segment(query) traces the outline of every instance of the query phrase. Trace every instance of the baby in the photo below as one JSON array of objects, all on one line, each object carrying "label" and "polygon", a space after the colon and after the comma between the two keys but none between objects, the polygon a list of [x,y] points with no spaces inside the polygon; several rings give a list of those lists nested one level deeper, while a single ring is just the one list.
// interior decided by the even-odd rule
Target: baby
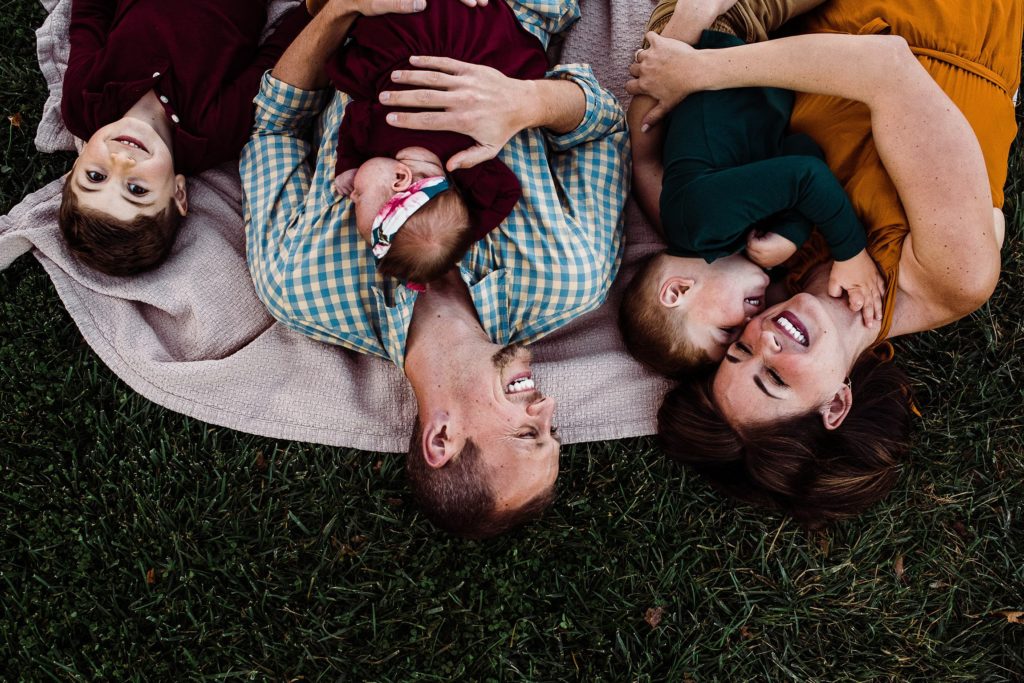
[{"label": "baby", "polygon": [[258,44],[266,19],[266,3],[249,0],[177,0],[171,13],[165,0],[73,0],[70,30],[70,56],[63,86],[62,117],[69,131],[86,142],[65,181],[58,220],[68,247],[86,264],[109,275],[129,275],[152,269],[164,261],[173,246],[179,223],[189,208],[184,174],[196,174],[238,156],[248,137],[254,117],[253,100],[262,77],[310,19],[301,5],[287,14],[263,46]]},{"label": "baby", "polygon": [[457,265],[473,242],[484,237],[507,217],[522,194],[519,181],[504,163],[495,158],[468,169],[458,169],[446,174],[445,166],[453,155],[475,144],[468,136],[447,132],[417,131],[393,127],[385,119],[393,109],[377,102],[381,91],[400,89],[390,78],[393,70],[410,68],[409,57],[416,55],[442,56],[495,68],[508,76],[524,79],[543,78],[548,64],[541,43],[520,25],[511,8],[502,0],[493,0],[486,5],[468,7],[458,0],[428,0],[426,9],[417,13],[359,17],[352,27],[347,41],[325,68],[336,88],[352,97],[339,128],[335,188],[354,202],[358,232],[371,245],[380,273],[416,283],[428,283]]},{"label": "baby", "polygon": [[[815,225],[827,241],[835,261],[830,277],[830,293],[837,297],[846,289],[851,309],[861,311],[866,324],[872,325],[881,312],[882,279],[866,248],[865,232],[840,184],[823,161],[821,151],[807,135],[786,135],[794,98],[793,92],[771,88],[747,88],[694,93],[682,101],[667,118],[658,217],[669,249],[651,259],[629,285],[620,314],[620,324],[628,349],[640,360],[666,375],[677,375],[720,360],[747,320],[762,311],[768,278],[761,269],[781,265],[808,239]],[[744,44],[738,37],[721,31],[703,31],[697,49],[722,48]],[[642,177],[646,159],[636,159],[637,185],[650,180]],[[634,145],[635,154],[642,157],[644,144]],[[745,249],[749,262],[738,253]]]}]

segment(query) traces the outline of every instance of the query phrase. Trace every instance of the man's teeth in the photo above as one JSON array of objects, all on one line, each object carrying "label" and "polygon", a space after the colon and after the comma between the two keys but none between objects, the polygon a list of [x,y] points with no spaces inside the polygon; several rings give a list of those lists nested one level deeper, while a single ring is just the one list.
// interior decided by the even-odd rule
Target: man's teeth
[{"label": "man's teeth", "polygon": [[795,340],[802,345],[806,345],[807,341],[805,336],[786,318],[781,316],[776,319],[777,324],[781,327]]},{"label": "man's teeth", "polygon": [[751,297],[745,299],[745,303],[749,305],[755,306],[759,306],[761,302],[760,297]]},{"label": "man's teeth", "polygon": [[535,388],[535,382],[530,378],[522,378],[508,384],[506,388],[506,393],[509,394],[518,393],[526,391],[533,391]]}]

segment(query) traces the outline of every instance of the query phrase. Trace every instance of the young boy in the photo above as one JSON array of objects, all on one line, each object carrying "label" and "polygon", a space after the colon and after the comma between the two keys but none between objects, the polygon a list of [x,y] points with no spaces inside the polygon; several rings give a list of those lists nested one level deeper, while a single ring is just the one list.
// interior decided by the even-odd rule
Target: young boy
[{"label": "young boy", "polygon": [[[352,97],[340,126],[335,187],[355,203],[358,230],[371,246],[382,274],[423,284],[439,277],[457,264],[474,241],[482,238],[506,218],[522,194],[519,181],[504,163],[495,158],[469,168],[445,172],[445,165],[453,155],[475,144],[469,136],[446,132],[417,131],[392,127],[385,119],[391,108],[378,103],[380,92],[400,88],[390,80],[393,70],[409,68],[409,57],[416,55],[443,56],[494,68],[509,76],[526,79],[542,79],[547,69],[547,59],[539,41],[524,29],[505,0],[492,0],[486,5],[468,7],[458,0],[428,0],[426,9],[416,13],[360,17],[352,27],[347,42],[325,68],[336,88]],[[409,195],[411,185],[430,180]]]},{"label": "young boy", "polygon": [[[794,93],[772,88],[748,88],[695,93],[682,101],[667,119],[658,217],[669,249],[653,258],[629,284],[619,319],[627,346],[637,358],[664,374],[675,375],[721,359],[745,322],[762,310],[768,278],[760,269],[780,265],[806,241],[815,225],[826,239],[835,261],[830,277],[834,296],[847,289],[852,310],[862,310],[865,324],[873,324],[881,308],[881,276],[867,252],[865,232],[841,186],[822,159],[820,150],[808,136],[786,134]],[[697,49],[715,49],[745,44],[740,38],[723,31],[703,31]],[[643,142],[634,146],[634,154],[644,155]],[[648,161],[640,158],[636,163],[642,170]],[[737,253],[745,249],[749,262]],[[634,129],[634,137],[647,134]]]},{"label": "young boy", "polygon": [[69,131],[86,142],[65,182],[58,221],[69,248],[88,265],[109,275],[130,275],[157,267],[170,252],[181,219],[189,209],[185,178],[237,157],[248,138],[254,115],[253,100],[263,75],[310,19],[302,4],[288,13],[262,47],[258,43],[267,16],[264,0],[178,0],[170,5],[163,0],[73,0],[70,30],[71,51],[63,88],[62,117]]}]

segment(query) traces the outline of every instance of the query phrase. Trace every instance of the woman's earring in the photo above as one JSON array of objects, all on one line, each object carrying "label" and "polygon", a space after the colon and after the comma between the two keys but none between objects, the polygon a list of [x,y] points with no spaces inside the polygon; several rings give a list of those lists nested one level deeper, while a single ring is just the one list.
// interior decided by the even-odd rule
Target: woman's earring
[{"label": "woman's earring", "polygon": [[844,381],[844,383],[852,392],[852,382],[851,377],[847,376]]}]

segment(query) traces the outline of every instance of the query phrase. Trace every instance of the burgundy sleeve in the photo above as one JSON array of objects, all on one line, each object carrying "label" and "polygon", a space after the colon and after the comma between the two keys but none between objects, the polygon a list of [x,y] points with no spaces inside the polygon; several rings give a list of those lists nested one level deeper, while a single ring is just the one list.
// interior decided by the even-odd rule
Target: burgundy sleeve
[{"label": "burgundy sleeve", "polygon": [[467,169],[459,169],[451,173],[452,178],[461,191],[467,206],[477,239],[481,239],[492,230],[500,225],[509,215],[522,194],[521,185],[517,177],[504,163],[497,159],[492,159]]},{"label": "burgundy sleeve", "polygon": [[335,174],[338,175],[346,171],[358,167],[372,155],[367,152],[369,137],[372,133],[370,103],[362,101],[351,101],[346,107],[338,132],[337,158]]},{"label": "burgundy sleeve", "polygon": [[116,0],[73,0],[69,30],[70,51],[68,65],[63,81],[61,110],[64,123],[73,134],[84,139],[90,138],[91,132],[82,97],[90,70],[106,44],[117,6]]},{"label": "burgundy sleeve", "polygon": [[216,156],[226,160],[237,156],[248,139],[254,116],[253,101],[259,90],[264,73],[273,67],[283,52],[311,19],[303,2],[285,14],[273,32],[260,47],[252,63],[237,75],[233,81],[224,83],[221,93],[201,115],[203,135],[215,143],[220,152]]}]

